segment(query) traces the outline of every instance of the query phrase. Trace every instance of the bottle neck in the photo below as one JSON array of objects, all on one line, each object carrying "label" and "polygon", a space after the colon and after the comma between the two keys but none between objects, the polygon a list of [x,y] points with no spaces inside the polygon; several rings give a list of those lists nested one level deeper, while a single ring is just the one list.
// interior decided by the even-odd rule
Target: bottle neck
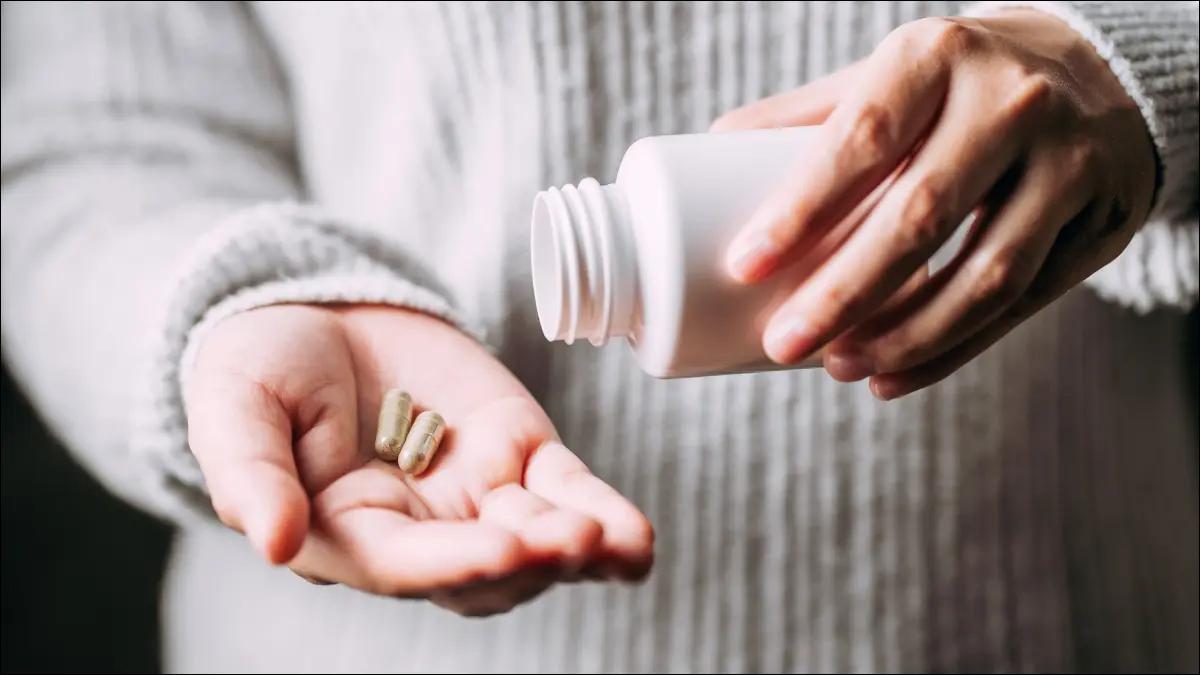
[{"label": "bottle neck", "polygon": [[636,328],[638,287],[636,257],[627,201],[617,185],[602,185],[593,178],[586,178],[577,185],[549,189],[538,194],[535,200],[531,228],[531,257],[535,300],[541,328],[547,340],[572,343],[577,339],[586,339],[596,346],[602,346],[611,338],[629,335]]}]

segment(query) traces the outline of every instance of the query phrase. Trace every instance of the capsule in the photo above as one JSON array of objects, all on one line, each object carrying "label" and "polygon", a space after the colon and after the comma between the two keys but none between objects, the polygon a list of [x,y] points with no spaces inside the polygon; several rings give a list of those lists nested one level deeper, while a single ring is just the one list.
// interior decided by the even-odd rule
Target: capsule
[{"label": "capsule", "polygon": [[437,451],[445,430],[445,421],[440,414],[430,411],[421,413],[414,422],[398,458],[398,466],[404,472],[415,477],[423,473],[429,465]]},{"label": "capsule", "polygon": [[395,462],[400,454],[412,422],[413,409],[411,396],[402,390],[392,389],[385,394],[379,413],[377,433],[375,440],[375,450],[378,457],[389,462]]}]

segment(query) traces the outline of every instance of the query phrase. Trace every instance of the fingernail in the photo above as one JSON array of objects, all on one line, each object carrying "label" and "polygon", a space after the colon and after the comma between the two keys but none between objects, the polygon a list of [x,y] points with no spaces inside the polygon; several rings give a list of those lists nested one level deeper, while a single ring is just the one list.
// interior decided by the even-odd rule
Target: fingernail
[{"label": "fingernail", "polygon": [[827,355],[825,364],[827,372],[835,379],[844,382],[857,382],[874,374],[874,368],[870,359],[860,352],[847,350]]},{"label": "fingernail", "polygon": [[813,350],[813,340],[812,333],[808,325],[800,316],[786,316],[771,322],[766,329],[764,336],[764,348],[770,358],[781,365],[791,363]]},{"label": "fingernail", "polygon": [[738,238],[731,246],[727,263],[730,273],[737,279],[743,282],[750,283],[763,278],[770,270],[780,253],[780,249],[766,234],[758,232],[751,232]]}]

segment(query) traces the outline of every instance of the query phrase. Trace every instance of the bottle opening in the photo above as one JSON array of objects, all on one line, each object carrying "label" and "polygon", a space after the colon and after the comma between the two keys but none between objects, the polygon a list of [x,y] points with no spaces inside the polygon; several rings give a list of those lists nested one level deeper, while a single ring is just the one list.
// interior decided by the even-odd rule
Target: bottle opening
[{"label": "bottle opening", "polygon": [[563,259],[559,252],[560,242],[546,193],[539,193],[535,199],[531,227],[531,258],[535,305],[543,335],[549,342],[563,339],[565,330],[566,296],[564,292],[565,274]]},{"label": "bottle opening", "polygon": [[571,343],[582,338],[602,347],[610,338],[629,334],[636,309],[637,275],[631,247],[623,231],[627,226],[624,201],[614,186],[603,186],[589,177],[576,186],[546,189],[535,197],[531,226],[531,260],[535,302],[541,328],[547,340]]}]

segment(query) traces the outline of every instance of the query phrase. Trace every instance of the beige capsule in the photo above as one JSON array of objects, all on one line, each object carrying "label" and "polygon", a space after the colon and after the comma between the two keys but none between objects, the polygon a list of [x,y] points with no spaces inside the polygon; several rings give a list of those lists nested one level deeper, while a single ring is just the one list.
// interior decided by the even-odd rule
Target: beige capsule
[{"label": "beige capsule", "polygon": [[430,411],[421,413],[414,422],[398,458],[398,466],[404,472],[415,477],[423,473],[429,465],[437,451],[445,430],[445,421],[440,414]]},{"label": "beige capsule", "polygon": [[386,393],[381,404],[375,441],[375,452],[379,458],[389,462],[395,462],[400,454],[412,422],[413,409],[411,396],[402,390],[392,389]]}]

